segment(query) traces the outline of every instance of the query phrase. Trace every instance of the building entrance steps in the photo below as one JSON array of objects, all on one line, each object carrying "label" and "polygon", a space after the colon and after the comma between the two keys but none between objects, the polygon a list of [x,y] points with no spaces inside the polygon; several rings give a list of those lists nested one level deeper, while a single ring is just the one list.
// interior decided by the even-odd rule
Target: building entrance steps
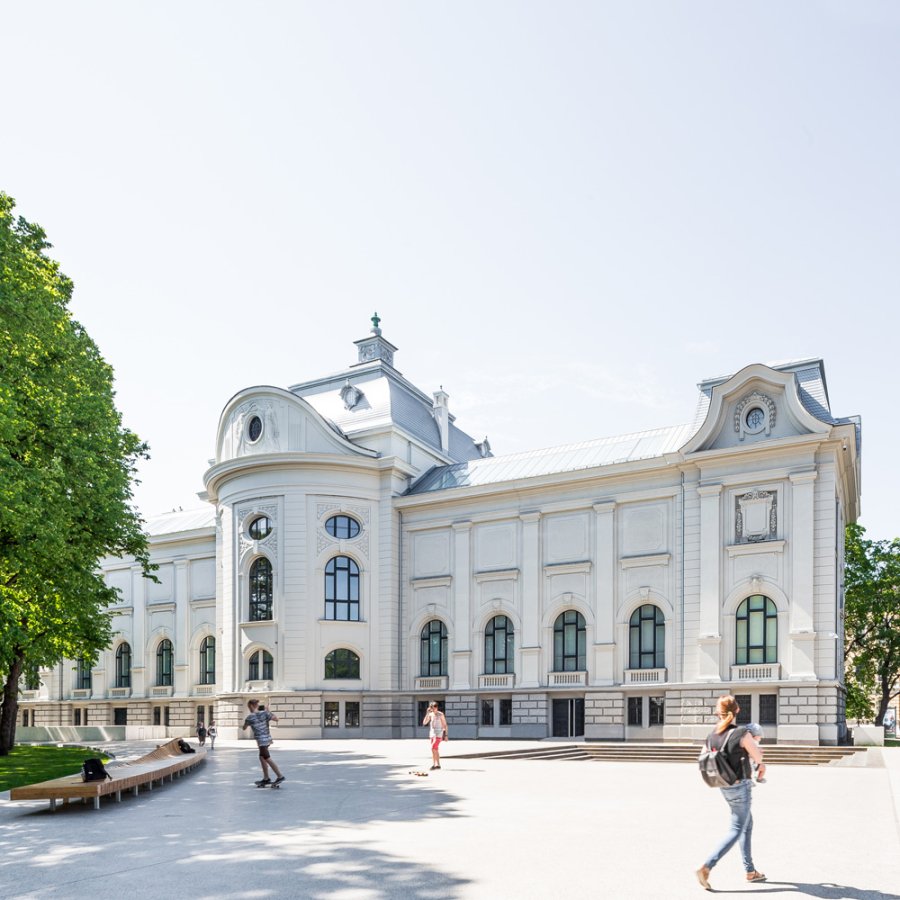
[{"label": "building entrance steps", "polygon": [[[700,743],[637,744],[633,743],[578,743],[566,745],[557,744],[507,750],[493,750],[456,756],[456,758],[481,759],[580,760],[587,761],[676,762],[695,761],[700,751]],[[880,763],[880,756],[868,753],[865,747],[814,747],[799,745],[762,745],[766,764],[777,765],[871,765]]]}]

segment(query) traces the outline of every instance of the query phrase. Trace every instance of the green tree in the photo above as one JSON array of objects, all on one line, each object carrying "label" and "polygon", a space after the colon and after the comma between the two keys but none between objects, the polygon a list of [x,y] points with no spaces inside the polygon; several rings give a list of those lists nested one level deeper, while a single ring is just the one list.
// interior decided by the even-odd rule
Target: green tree
[{"label": "green tree", "polygon": [[845,634],[847,701],[847,713],[849,718],[874,718],[877,725],[882,723],[890,701],[900,694],[900,539],[886,540],[870,540],[865,537],[865,529],[855,523],[846,528],[845,600]]},{"label": "green tree", "polygon": [[146,457],[146,446],[123,425],[114,402],[113,373],[86,332],[72,317],[68,308],[73,285],[45,253],[50,246],[42,228],[14,215],[15,201],[0,191],[0,509],[0,679],[4,685],[0,715],[0,755],[7,755],[14,743],[20,679],[28,667],[53,666],[64,658],[94,658],[112,639],[107,605],[116,600],[116,592],[106,585],[96,563],[103,555],[133,555],[149,576],[147,540],[132,502],[132,484],[138,459]]}]

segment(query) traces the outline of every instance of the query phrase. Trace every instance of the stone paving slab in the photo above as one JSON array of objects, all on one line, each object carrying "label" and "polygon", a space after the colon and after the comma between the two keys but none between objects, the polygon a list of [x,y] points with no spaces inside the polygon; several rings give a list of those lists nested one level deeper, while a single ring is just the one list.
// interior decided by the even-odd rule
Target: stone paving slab
[{"label": "stone paving slab", "polygon": [[[189,776],[118,804],[104,803],[100,811],[78,805],[49,813],[46,803],[0,801],[0,897],[5,898],[230,898],[333,898],[339,900],[510,898],[520,900],[572,897],[677,899],[706,897],[692,874],[727,825],[728,811],[718,792],[704,787],[693,764],[568,761],[453,759],[453,754],[536,745],[532,742],[451,741],[441,770],[420,778],[408,773],[431,764],[427,743],[418,741],[277,741],[272,753],[289,779],[280,791],[252,787],[259,771],[254,747],[248,742],[217,742],[205,765]],[[754,857],[771,881],[747,886],[735,848],[712,873],[714,893],[836,900],[900,900],[900,749],[881,751],[883,764],[864,767],[787,767],[770,769],[768,783],[754,788]],[[144,752],[146,747],[110,745],[119,758]]]}]

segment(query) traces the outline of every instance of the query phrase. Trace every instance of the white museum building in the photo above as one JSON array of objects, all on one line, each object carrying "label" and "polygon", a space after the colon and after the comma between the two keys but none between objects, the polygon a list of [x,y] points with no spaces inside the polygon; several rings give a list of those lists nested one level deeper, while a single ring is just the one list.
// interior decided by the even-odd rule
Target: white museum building
[{"label": "white museum building", "polygon": [[184,734],[214,717],[221,737],[237,738],[249,696],[260,697],[279,717],[276,735],[285,738],[418,736],[425,701],[441,701],[455,737],[572,738],[636,741],[697,740],[708,733],[717,696],[737,694],[745,721],[755,720],[778,742],[836,744],[845,737],[842,604],[845,525],[860,514],[860,419],[832,415],[822,359],[748,365],[733,375],[701,381],[694,420],[681,425],[503,456],[459,430],[442,389],[429,396],[402,376],[376,316],[371,334],[357,342],[358,360],[340,373],[288,387],[249,387],[230,399],[222,410],[200,510],[164,514],[147,522],[158,584],[144,578],[132,559],[104,559],[101,567],[121,598],[111,610],[115,640],[92,667],[68,661],[31,679],[22,696],[20,726],[125,727],[129,737]]}]

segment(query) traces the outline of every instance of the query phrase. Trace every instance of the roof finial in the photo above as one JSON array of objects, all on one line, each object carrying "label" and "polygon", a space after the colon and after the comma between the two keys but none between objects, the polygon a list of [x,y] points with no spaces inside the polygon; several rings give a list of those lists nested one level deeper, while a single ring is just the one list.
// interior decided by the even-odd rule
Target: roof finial
[{"label": "roof finial", "polygon": [[371,330],[375,335],[381,335],[381,330],[379,326],[381,320],[376,311],[372,317],[371,320],[373,327]]}]

